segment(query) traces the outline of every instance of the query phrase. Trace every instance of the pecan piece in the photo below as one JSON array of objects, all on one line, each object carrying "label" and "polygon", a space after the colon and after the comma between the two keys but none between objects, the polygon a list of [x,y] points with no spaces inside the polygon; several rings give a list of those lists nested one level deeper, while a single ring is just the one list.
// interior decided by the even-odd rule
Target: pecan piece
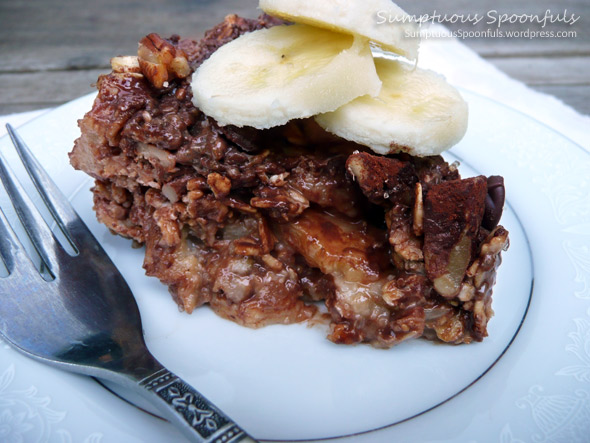
[{"label": "pecan piece", "polygon": [[132,73],[141,76],[141,69],[139,64],[138,57],[134,56],[117,56],[110,59],[112,69],[114,73]]},{"label": "pecan piece", "polygon": [[215,197],[219,198],[226,197],[229,193],[231,189],[231,182],[228,178],[223,176],[218,173],[210,173],[207,177],[207,182],[215,196]]},{"label": "pecan piece", "polygon": [[140,40],[138,51],[138,60],[141,71],[154,87],[160,89],[167,86],[169,81],[175,78],[185,78],[190,74],[191,70],[184,52],[162,38],[158,34],[152,33]]}]

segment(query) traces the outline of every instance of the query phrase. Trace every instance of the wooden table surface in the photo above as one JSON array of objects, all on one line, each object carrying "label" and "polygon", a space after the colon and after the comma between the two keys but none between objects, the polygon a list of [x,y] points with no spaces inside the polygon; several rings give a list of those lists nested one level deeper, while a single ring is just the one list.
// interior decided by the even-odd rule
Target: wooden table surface
[{"label": "wooden table surface", "polygon": [[[165,36],[175,33],[188,37],[198,38],[227,14],[233,12],[249,17],[258,16],[256,0],[0,0],[0,115],[55,106],[92,91],[97,75],[109,71],[109,59],[115,55],[136,53],[138,39],[151,32],[157,32]],[[537,90],[554,95],[582,113],[590,114],[590,0],[428,0],[398,0],[398,4],[411,14],[479,14],[486,18],[479,26],[444,23],[454,30],[482,30],[489,12],[544,15],[548,9],[553,15],[574,14],[580,19],[573,25],[556,23],[546,25],[546,30],[576,31],[576,36],[568,38],[470,38],[461,40],[504,72]],[[506,25],[505,30],[541,30],[540,25]]]}]

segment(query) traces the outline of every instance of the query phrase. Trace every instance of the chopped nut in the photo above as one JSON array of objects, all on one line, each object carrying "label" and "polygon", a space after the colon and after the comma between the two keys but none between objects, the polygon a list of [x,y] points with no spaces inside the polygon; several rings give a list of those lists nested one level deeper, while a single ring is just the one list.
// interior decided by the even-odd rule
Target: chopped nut
[{"label": "chopped nut", "polygon": [[396,307],[398,303],[405,295],[396,285],[396,281],[392,280],[384,285],[382,291],[382,298],[389,306]]},{"label": "chopped nut", "polygon": [[285,185],[286,181],[285,181],[288,176],[289,178],[290,173],[288,172],[284,172],[284,173],[272,175],[268,180],[271,185],[279,187]]},{"label": "chopped nut", "polygon": [[249,214],[254,214],[258,212],[256,208],[254,208],[248,204],[234,198],[228,197],[224,202],[227,206],[238,211]]},{"label": "chopped nut", "polygon": [[203,197],[204,193],[200,190],[196,190],[194,191],[189,191],[186,196],[187,202],[189,202],[197,200]]},{"label": "chopped nut", "polygon": [[[393,256],[394,262],[399,269],[405,268],[407,261],[412,262],[418,262],[423,260],[422,239],[414,235],[411,225],[411,217],[409,208],[402,205],[396,205],[388,211],[385,216],[385,220],[389,230],[388,237],[389,243],[393,248]],[[398,257],[402,261],[397,261]]]},{"label": "chopped nut", "polygon": [[250,200],[250,204],[256,208],[268,210],[271,217],[287,221],[296,217],[309,207],[310,203],[301,192],[288,186],[282,187],[266,187],[262,188],[257,192],[259,196],[255,197]]},{"label": "chopped nut", "polygon": [[155,166],[160,166],[170,171],[174,168],[176,164],[176,160],[174,156],[169,152],[154,145],[143,143],[137,143],[137,152],[138,156],[146,159]]},{"label": "chopped nut", "polygon": [[423,206],[423,195],[421,183],[417,182],[415,188],[415,199],[413,211],[413,231],[416,236],[421,236],[423,233],[424,207]]},{"label": "chopped nut", "polygon": [[142,72],[148,79],[153,86],[159,89],[167,86],[169,81],[175,78],[186,78],[190,73],[190,69],[187,58],[182,50],[176,48],[170,43],[161,38],[158,34],[152,33],[145,37],[139,42],[138,55],[138,62]]},{"label": "chopped nut", "polygon": [[184,78],[188,76],[191,71],[188,62],[187,58],[181,50],[176,50],[178,55],[174,58],[170,64],[170,70],[179,78]]},{"label": "chopped nut", "polygon": [[467,269],[466,274],[467,277],[473,277],[477,272],[479,265],[479,261],[477,260],[475,261],[474,261],[472,265]]},{"label": "chopped nut", "polygon": [[258,220],[258,232],[260,240],[260,244],[263,252],[268,253],[273,249],[276,240],[271,230],[265,217],[259,214],[257,218]]},{"label": "chopped nut", "polygon": [[256,241],[252,239],[248,238],[242,238],[233,242],[234,252],[239,255],[246,256],[259,256],[263,255],[260,247]]},{"label": "chopped nut", "polygon": [[390,229],[389,242],[393,247],[395,252],[401,256],[404,260],[411,261],[419,261],[423,260],[423,254],[421,240],[412,235],[411,228],[407,225],[402,225],[395,229]]},{"label": "chopped nut", "polygon": [[272,271],[276,272],[280,272],[283,268],[283,264],[278,260],[276,258],[269,254],[265,254],[261,257],[263,261]]},{"label": "chopped nut", "polygon": [[179,199],[179,197],[175,189],[167,183],[162,186],[162,194],[172,203],[176,203]]},{"label": "chopped nut", "polygon": [[152,118],[148,111],[144,110],[141,115],[142,115],[143,120],[147,123],[150,123],[152,120]]},{"label": "chopped nut", "polygon": [[155,221],[161,232],[161,236],[158,243],[163,246],[174,246],[179,244],[181,240],[181,232],[177,217],[177,216],[170,206],[163,206],[156,210],[153,216]]},{"label": "chopped nut", "polygon": [[491,255],[499,253],[502,250],[506,250],[508,242],[506,237],[502,236],[495,236],[492,232],[490,241],[483,244],[481,252],[483,254],[487,254]]},{"label": "chopped nut", "polygon": [[190,191],[206,189],[206,184],[204,179],[200,177],[196,177],[198,178],[191,178],[187,183],[187,190]]},{"label": "chopped nut", "polygon": [[231,189],[231,182],[229,178],[223,176],[218,173],[212,173],[207,176],[207,183],[210,187],[214,194],[217,198],[221,198],[227,196]]},{"label": "chopped nut", "polygon": [[460,301],[465,302],[472,300],[475,295],[475,288],[473,285],[466,283],[461,284],[461,288],[457,297]]},{"label": "chopped nut", "polygon": [[125,189],[120,187],[116,187],[115,186],[111,187],[111,196],[114,202],[120,205],[125,205],[123,204],[128,203],[129,192]]},{"label": "chopped nut", "polygon": [[145,194],[145,200],[147,204],[155,208],[161,208],[166,202],[167,201],[163,198],[162,194],[153,189],[148,189]]},{"label": "chopped nut", "polygon": [[112,57],[110,61],[113,72],[118,73],[133,73],[141,75],[141,71],[139,63],[137,56],[120,56],[116,57]]}]

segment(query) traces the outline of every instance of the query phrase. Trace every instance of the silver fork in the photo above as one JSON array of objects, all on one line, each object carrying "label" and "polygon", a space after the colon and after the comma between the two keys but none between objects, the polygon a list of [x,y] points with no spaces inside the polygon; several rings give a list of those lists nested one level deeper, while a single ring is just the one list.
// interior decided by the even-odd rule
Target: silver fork
[{"label": "silver fork", "polygon": [[151,355],[144,342],[139,312],[134,298],[125,280],[86,226],[11,126],[6,126],[14,145],[41,197],[55,221],[75,251],[70,255],[59,243],[0,155],[0,177],[23,227],[40,258],[42,272],[34,265],[0,207],[0,254],[9,276],[0,278],[0,335],[11,345],[28,356],[66,370],[111,381],[135,391],[153,403],[170,421],[178,426],[189,440],[200,442],[251,442],[256,441],[192,387],[168,370]]}]

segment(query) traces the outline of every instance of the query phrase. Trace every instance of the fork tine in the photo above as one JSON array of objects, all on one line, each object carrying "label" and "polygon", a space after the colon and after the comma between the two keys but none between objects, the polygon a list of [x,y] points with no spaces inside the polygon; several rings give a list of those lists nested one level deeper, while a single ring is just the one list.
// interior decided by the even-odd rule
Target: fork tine
[{"label": "fork tine", "polygon": [[24,266],[32,266],[32,261],[27,257],[21,244],[18,238],[11,227],[2,209],[0,207],[0,258],[4,263],[9,275],[12,274],[16,267],[22,268],[24,263],[22,262],[29,262]]},{"label": "fork tine", "polygon": [[55,248],[59,246],[51,231],[43,219],[37,211],[34,205],[21,186],[15,178],[13,173],[6,164],[4,157],[0,153],[0,178],[21,222],[42,262],[42,266],[49,270],[52,275],[57,275],[53,271],[56,265],[57,261],[55,253]]},{"label": "fork tine", "polygon": [[0,207],[0,257],[3,261],[6,268],[7,268],[8,274],[11,274],[14,268],[15,244],[15,235],[10,227],[2,209]]},{"label": "fork tine", "polygon": [[71,232],[66,228],[69,226],[80,225],[81,220],[61,191],[55,184],[38,161],[32,154],[28,147],[17,132],[10,124],[6,124],[7,131],[24,165],[36,188],[58,226],[77,253],[79,252],[72,238]]}]

